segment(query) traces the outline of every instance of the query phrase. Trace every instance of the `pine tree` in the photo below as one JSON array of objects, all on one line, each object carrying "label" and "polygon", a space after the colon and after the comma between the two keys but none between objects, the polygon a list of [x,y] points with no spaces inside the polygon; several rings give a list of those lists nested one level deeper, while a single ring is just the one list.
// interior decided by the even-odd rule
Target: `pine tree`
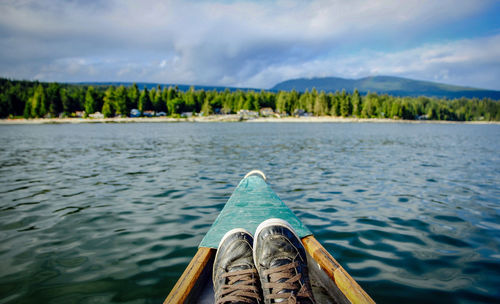
[{"label": "pine tree", "polygon": [[339,116],[341,115],[340,106],[340,95],[338,91],[336,91],[332,99],[332,104],[331,108],[330,113],[332,116]]},{"label": "pine tree", "polygon": [[202,112],[204,116],[207,116],[213,114],[213,110],[211,105],[208,99],[205,99],[205,100],[201,109],[201,114]]},{"label": "pine tree", "polygon": [[31,111],[31,105],[32,105],[31,101],[29,101],[25,103],[25,109],[24,107],[23,117],[26,119],[33,117],[30,115],[32,114]]},{"label": "pine tree", "polygon": [[368,94],[366,97],[364,102],[363,103],[361,114],[363,116],[361,117],[370,118],[376,117],[376,106],[374,102],[374,95],[372,94]]},{"label": "pine tree", "polygon": [[260,105],[260,101],[258,100],[260,100],[259,96],[254,96],[252,107],[253,110],[259,112],[261,107]]},{"label": "pine tree", "polygon": [[233,112],[233,96],[232,94],[228,94],[222,103],[222,107],[221,112],[224,114],[229,114]]},{"label": "pine tree", "polygon": [[95,95],[95,89],[91,86],[89,86],[86,93],[85,98],[85,102],[84,106],[85,110],[85,117],[87,117],[91,114],[95,113],[96,106]]},{"label": "pine tree", "polygon": [[149,111],[153,110],[153,106],[151,101],[150,98],[149,92],[147,88],[144,88],[140,95],[138,104],[138,108],[141,113],[142,116],[144,112],[145,111]]},{"label": "pine tree", "polygon": [[254,110],[252,109],[253,105],[253,97],[252,95],[247,93],[246,96],[243,106],[243,109],[250,110]]},{"label": "pine tree", "polygon": [[298,102],[297,109],[306,110],[307,98],[308,98],[307,94],[306,94],[308,92],[306,88],[306,93],[305,93],[301,94],[298,100]]},{"label": "pine tree", "polygon": [[61,89],[61,86],[57,83],[50,83],[47,89],[46,94],[47,97],[46,106],[51,117],[56,117],[62,110],[62,105],[60,93]]},{"label": "pine tree", "polygon": [[392,104],[390,113],[389,117],[392,118],[401,118],[400,113],[400,102],[398,101],[394,101]]},{"label": "pine tree", "polygon": [[318,116],[322,116],[327,114],[328,112],[328,104],[326,95],[324,91],[320,91],[322,92],[316,97],[316,100],[314,106],[314,115]]},{"label": "pine tree", "polygon": [[[313,96],[314,94],[309,92],[306,90],[305,94],[304,92],[305,98],[305,111],[308,112],[312,113],[314,109],[314,107],[315,97]],[[313,90],[315,90],[314,88]]]},{"label": "pine tree", "polygon": [[194,88],[192,85],[190,88],[184,95],[185,111],[190,112],[192,112],[196,110],[196,101],[195,97]]},{"label": "pine tree", "polygon": [[236,94],[236,98],[234,106],[234,112],[238,112],[239,110],[243,109],[243,106],[245,102],[245,98],[242,92],[239,91],[237,95]]},{"label": "pine tree", "polygon": [[68,90],[64,88],[60,90],[60,96],[62,109],[61,109],[64,116],[68,116],[70,112],[71,105],[71,101],[68,95],[67,91]]},{"label": "pine tree", "polygon": [[168,96],[169,91],[167,87],[163,87],[161,95],[161,99],[164,104],[164,113],[165,111],[168,115]]},{"label": "pine tree", "polygon": [[114,116],[115,109],[114,105],[116,101],[115,100],[115,91],[113,86],[109,86],[111,87],[108,87],[104,94],[103,101],[103,105],[101,111],[104,116],[106,118]]},{"label": "pine tree", "polygon": [[356,88],[352,96],[352,112],[353,116],[359,117],[361,113],[362,105],[362,101],[358,90]]},{"label": "pine tree", "polygon": [[46,103],[46,96],[45,91],[42,85],[40,83],[35,90],[33,97],[31,99],[31,117],[44,117],[47,113],[45,105]]},{"label": "pine tree", "polygon": [[127,93],[127,115],[130,115],[130,110],[139,108],[138,107],[138,102],[140,94],[138,87],[136,83],[135,83],[130,87],[128,88]]},{"label": "pine tree", "polygon": [[352,112],[352,105],[350,100],[350,96],[347,95],[345,90],[342,90],[341,96],[340,111],[341,112],[340,114],[344,117],[350,116]]},{"label": "pine tree", "polygon": [[118,115],[125,116],[129,115],[131,109],[128,109],[128,103],[127,98],[128,100],[127,91],[126,89],[123,85],[117,88],[114,92],[114,106],[113,104],[114,109]]},{"label": "pine tree", "polygon": [[156,93],[154,97],[154,103],[153,101],[154,109],[155,113],[164,112],[168,111],[167,110],[166,102],[164,101],[163,97],[164,95],[160,86],[157,87]]},{"label": "pine tree", "polygon": [[113,104],[111,101],[107,100],[105,100],[102,109],[102,113],[105,118],[113,117],[115,114]]},{"label": "pine tree", "polygon": [[280,91],[276,102],[276,111],[283,114],[286,113],[287,99],[287,92],[283,91]]}]

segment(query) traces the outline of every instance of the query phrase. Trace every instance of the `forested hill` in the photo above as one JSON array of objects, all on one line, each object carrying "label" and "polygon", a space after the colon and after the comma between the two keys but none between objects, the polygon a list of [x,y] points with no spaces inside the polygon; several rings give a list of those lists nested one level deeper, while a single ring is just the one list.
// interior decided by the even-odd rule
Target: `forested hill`
[{"label": "forested hill", "polygon": [[347,79],[335,77],[313,78],[308,79],[304,78],[294,79],[288,80],[277,84],[271,89],[278,91],[290,91],[294,89],[300,92],[310,91],[314,88],[319,91],[331,92],[340,91],[344,89],[348,92],[352,92],[357,88],[361,94],[365,94],[369,92],[375,92],[379,94],[387,94],[395,96],[423,96],[445,98],[459,98],[463,97],[470,98],[488,98],[500,100],[500,91],[488,90],[457,86],[431,82],[414,80],[405,78],[385,76],[375,76],[356,79]]}]

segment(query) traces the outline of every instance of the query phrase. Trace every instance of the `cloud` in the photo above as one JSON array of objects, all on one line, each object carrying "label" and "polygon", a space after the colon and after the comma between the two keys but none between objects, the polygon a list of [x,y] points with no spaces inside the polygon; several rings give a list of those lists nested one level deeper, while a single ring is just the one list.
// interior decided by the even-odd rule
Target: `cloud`
[{"label": "cloud", "polygon": [[[149,81],[165,83],[205,84],[261,87],[266,88],[290,77],[335,75],[353,77],[384,73],[432,80],[437,76],[452,83],[461,83],[473,79],[465,74],[474,74],[474,60],[481,58],[485,61],[482,80],[477,86],[492,86],[499,76],[488,68],[488,64],[498,64],[491,48],[497,47],[497,36],[478,39],[483,43],[491,43],[485,47],[474,47],[475,39],[428,44],[425,37],[436,29],[475,15],[492,6],[490,1],[464,1],[458,6],[454,0],[430,1],[407,0],[403,2],[394,0],[314,1],[151,1],[114,0],[108,1],[53,1],[7,1],[0,2],[0,73],[5,77],[61,81]],[[454,50],[454,45],[466,46],[467,51]],[[446,52],[440,58],[439,51]]]},{"label": "cloud", "polygon": [[467,39],[449,42],[429,44],[414,48],[396,52],[363,51],[355,55],[344,55],[340,57],[333,56],[320,59],[315,59],[298,64],[271,65],[266,68],[246,81],[250,83],[268,83],[280,78],[284,79],[302,77],[336,76],[352,78],[358,78],[377,75],[390,75],[475,87],[495,89],[500,89],[498,81],[500,77],[500,34],[495,36],[472,39]]}]

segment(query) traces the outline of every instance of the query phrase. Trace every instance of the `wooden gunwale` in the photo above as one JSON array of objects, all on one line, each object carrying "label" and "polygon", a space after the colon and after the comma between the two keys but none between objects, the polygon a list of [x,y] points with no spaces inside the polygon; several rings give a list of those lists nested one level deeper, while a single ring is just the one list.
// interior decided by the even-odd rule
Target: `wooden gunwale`
[{"label": "wooden gunwale", "polygon": [[209,262],[211,258],[215,256],[216,250],[211,248],[203,247],[199,247],[197,252],[165,300],[163,304],[172,303],[184,303],[188,298],[191,292],[198,281],[203,271]]},{"label": "wooden gunwale", "polygon": [[302,238],[302,242],[306,250],[309,254],[318,264],[321,268],[335,284],[351,303],[375,303],[373,300],[347,272],[326,250],[315,238],[313,235]]}]

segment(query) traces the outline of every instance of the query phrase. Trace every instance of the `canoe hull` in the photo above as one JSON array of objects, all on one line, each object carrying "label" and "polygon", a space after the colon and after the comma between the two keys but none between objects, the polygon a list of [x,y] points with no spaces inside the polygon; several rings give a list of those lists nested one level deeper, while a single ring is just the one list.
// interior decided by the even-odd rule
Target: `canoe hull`
[{"label": "canoe hull", "polygon": [[212,270],[216,249],[223,235],[228,231],[234,228],[243,228],[249,231],[255,231],[260,223],[269,218],[280,218],[291,224],[294,230],[300,237],[308,255],[309,276],[312,282],[314,295],[319,303],[375,303],[372,299],[324,248],[314,237],[310,231],[281,200],[266,182],[265,175],[261,172],[252,171],[242,179],[215,221],[201,242],[198,251],[166,299],[163,303],[214,303],[214,296],[212,285]]},{"label": "canoe hull", "polygon": [[[308,255],[308,261],[309,273],[313,287],[313,292],[318,303],[375,303],[369,296],[343,268],[324,248],[312,235],[302,238],[302,242]],[[197,252],[176,284],[163,303],[214,303],[214,296],[212,288],[212,269],[216,251],[215,249],[206,247],[199,247]]]}]

